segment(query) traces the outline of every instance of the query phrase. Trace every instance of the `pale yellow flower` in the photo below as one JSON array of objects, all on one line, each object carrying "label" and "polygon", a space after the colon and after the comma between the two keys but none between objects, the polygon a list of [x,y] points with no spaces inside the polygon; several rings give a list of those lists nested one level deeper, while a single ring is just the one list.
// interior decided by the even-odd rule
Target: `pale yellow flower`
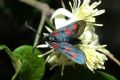
[{"label": "pale yellow flower", "polygon": [[[94,2],[94,3],[90,5],[90,0],[83,0],[83,3],[80,2],[80,0],[73,0],[73,6],[71,2],[69,2],[69,3],[71,7],[71,11],[73,12],[71,12],[64,8],[60,8],[55,11],[52,16],[51,19],[52,21],[54,18],[56,27],[58,30],[59,28],[67,25],[71,23],[79,20],[83,20],[87,22],[88,23],[92,22],[93,23],[95,22],[95,16],[97,16],[102,14],[106,11],[103,9],[104,10],[99,10],[96,8],[101,2],[102,1],[96,2]],[[100,25],[98,24],[94,24],[95,25],[101,26],[101,23]],[[68,17],[68,19],[65,19],[65,17]]]},{"label": "pale yellow flower", "polygon": [[[80,0],[73,0],[73,5],[72,2],[69,2],[71,8],[71,12],[64,8],[60,8],[56,10],[53,14],[51,18],[51,22],[54,18],[54,21],[56,29],[58,29],[72,23],[73,22],[80,21],[78,20],[83,20],[87,23],[86,26],[85,30],[84,31],[80,37],[79,38],[81,41],[81,43],[77,45],[75,46],[77,46],[82,50],[83,50],[85,54],[87,59],[86,64],[89,69],[94,72],[95,69],[105,69],[104,64],[104,63],[107,59],[107,58],[104,54],[104,53],[109,52],[106,48],[105,50],[106,45],[101,45],[99,44],[99,40],[98,36],[95,32],[95,27],[93,26],[102,26],[102,24],[96,24],[95,21],[96,23],[95,16],[97,16],[102,14],[106,11],[104,10],[99,10],[96,8],[101,2],[102,1],[96,2],[94,2],[94,3],[90,5],[90,0],[83,0],[82,4]],[[67,57],[62,57],[62,59],[55,54],[53,55],[54,52],[50,52],[53,53],[49,55],[46,60],[48,62],[51,64],[55,65],[56,64],[61,65],[65,65],[66,61],[67,62],[69,63],[66,58]],[[51,32],[51,31],[47,26],[47,30]],[[46,43],[46,46],[48,46],[48,43]],[[68,17],[68,19],[64,18],[67,17]]]},{"label": "pale yellow flower", "polygon": [[[80,49],[82,49],[85,53],[87,60],[86,64],[89,69],[94,72],[94,69],[105,69],[104,64],[104,63],[107,59],[107,58],[103,53],[104,49],[107,50],[103,47],[106,47],[106,45],[100,45],[86,44],[80,44],[78,45]],[[103,51],[98,50],[100,49]]]},{"label": "pale yellow flower", "polygon": [[104,54],[104,53],[108,53],[110,52],[106,49],[104,48],[108,45],[100,45],[98,36],[95,32],[95,27],[91,25],[92,26],[88,25],[90,26],[86,26],[86,28],[84,32],[83,33],[79,38],[81,40],[82,44],[78,44],[79,48],[83,50],[85,53],[87,60],[86,64],[88,68],[92,71],[94,71],[94,69],[105,69],[104,64],[104,63],[107,59],[107,58]]}]

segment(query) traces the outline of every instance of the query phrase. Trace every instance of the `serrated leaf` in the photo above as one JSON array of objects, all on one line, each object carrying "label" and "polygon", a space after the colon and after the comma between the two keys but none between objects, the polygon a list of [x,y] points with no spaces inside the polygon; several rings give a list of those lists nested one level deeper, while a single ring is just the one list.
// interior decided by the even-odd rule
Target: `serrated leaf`
[{"label": "serrated leaf", "polygon": [[45,68],[44,59],[42,58],[36,57],[40,54],[42,53],[37,49],[35,49],[33,53],[32,49],[33,51],[33,47],[28,45],[24,45],[19,47],[13,51],[14,55],[20,59],[21,61],[21,65],[22,65],[20,70],[19,71],[17,78],[14,80],[40,80],[42,77],[44,73]]}]

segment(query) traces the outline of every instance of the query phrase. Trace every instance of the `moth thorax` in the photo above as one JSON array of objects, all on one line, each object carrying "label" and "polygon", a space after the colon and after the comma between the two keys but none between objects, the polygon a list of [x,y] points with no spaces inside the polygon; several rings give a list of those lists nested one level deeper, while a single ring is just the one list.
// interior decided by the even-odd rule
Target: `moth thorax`
[{"label": "moth thorax", "polygon": [[57,41],[56,37],[51,35],[49,38],[49,41],[52,42],[57,42]]}]

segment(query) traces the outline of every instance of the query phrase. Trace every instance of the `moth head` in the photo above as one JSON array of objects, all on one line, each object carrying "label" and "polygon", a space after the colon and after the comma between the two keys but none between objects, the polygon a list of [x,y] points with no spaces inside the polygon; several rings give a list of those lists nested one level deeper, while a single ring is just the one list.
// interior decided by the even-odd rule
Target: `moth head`
[{"label": "moth head", "polygon": [[80,20],[76,22],[78,25],[78,30],[76,36],[76,37],[80,37],[84,31],[84,30],[86,26],[86,21],[82,20]]},{"label": "moth head", "polygon": [[56,42],[57,40],[55,36],[51,35],[49,37],[49,41],[52,42]]}]

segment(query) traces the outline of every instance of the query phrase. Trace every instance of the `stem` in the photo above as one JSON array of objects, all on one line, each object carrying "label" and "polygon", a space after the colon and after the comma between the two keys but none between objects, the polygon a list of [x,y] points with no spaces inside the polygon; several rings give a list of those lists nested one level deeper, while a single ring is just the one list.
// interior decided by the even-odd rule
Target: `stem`
[{"label": "stem", "polygon": [[42,13],[40,22],[36,35],[34,42],[33,47],[34,48],[37,46],[41,35],[42,28],[44,25],[44,21],[45,23],[46,18],[54,12],[54,10],[52,9],[45,3],[34,0],[20,0],[20,1],[29,5],[41,11]]},{"label": "stem", "polygon": [[[43,3],[44,2],[36,1],[36,0],[20,0],[20,2],[22,2],[27,4],[41,11],[41,12],[45,12],[46,10],[48,10],[47,12],[48,12],[48,14],[50,14],[53,13],[54,11],[53,9],[49,8],[49,6],[46,3]],[[48,10],[49,9],[49,10]]]},{"label": "stem", "polygon": [[43,11],[42,14],[40,22],[36,35],[34,42],[33,48],[35,48],[38,44],[41,34],[42,28],[43,28],[46,17],[46,13],[45,15]]},{"label": "stem", "polygon": [[115,58],[113,54],[109,53],[103,53],[106,55],[117,64],[120,66],[120,61],[116,58]]},{"label": "stem", "polygon": [[66,8],[64,4],[63,0],[61,0],[62,7],[65,8]]}]

